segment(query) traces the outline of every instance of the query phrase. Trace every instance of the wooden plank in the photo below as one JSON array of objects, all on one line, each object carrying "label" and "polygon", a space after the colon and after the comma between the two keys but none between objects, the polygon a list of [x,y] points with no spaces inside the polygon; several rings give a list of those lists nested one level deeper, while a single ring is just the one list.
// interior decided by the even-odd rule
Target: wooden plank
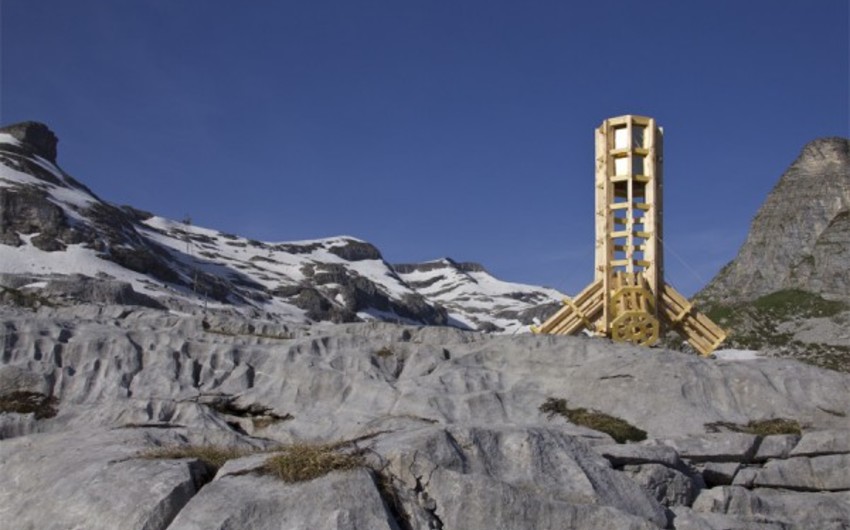
[{"label": "wooden plank", "polygon": [[702,355],[708,355],[718,347],[726,337],[726,333],[705,315],[695,310],[690,302],[670,285],[665,283],[661,303],[663,316],[674,329],[678,329],[695,349]]}]

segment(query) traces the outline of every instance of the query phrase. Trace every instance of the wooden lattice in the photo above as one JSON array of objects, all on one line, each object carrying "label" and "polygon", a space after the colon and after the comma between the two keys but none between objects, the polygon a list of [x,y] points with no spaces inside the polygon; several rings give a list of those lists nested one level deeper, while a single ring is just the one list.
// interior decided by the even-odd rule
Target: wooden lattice
[{"label": "wooden lattice", "polygon": [[695,310],[689,301],[663,280],[662,223],[662,193],[663,131],[652,118],[628,115],[605,120],[596,131],[596,178],[595,183],[596,215],[596,259],[594,281],[573,300],[567,299],[561,309],[540,326],[532,329],[539,333],[574,335],[585,329],[614,339],[644,345],[655,345],[665,328],[677,329],[702,355],[709,355],[725,338],[725,332],[704,315]]}]

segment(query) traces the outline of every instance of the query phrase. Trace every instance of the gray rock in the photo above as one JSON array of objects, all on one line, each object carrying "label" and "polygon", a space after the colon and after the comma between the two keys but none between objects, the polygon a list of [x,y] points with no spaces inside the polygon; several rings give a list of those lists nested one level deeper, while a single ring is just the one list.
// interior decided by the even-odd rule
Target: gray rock
[{"label": "gray rock", "polygon": [[767,462],[763,468],[757,473],[753,482],[754,486],[768,487],[812,491],[831,491],[850,490],[850,454],[841,454],[812,457],[795,457],[784,460],[775,460]]},{"label": "gray rock", "polygon": [[748,462],[752,460],[757,447],[758,436],[740,433],[711,433],[698,437],[689,437],[649,440],[646,444],[662,444],[673,448],[681,457],[694,462]]},{"label": "gray rock", "polygon": [[798,443],[801,437],[798,435],[771,435],[763,437],[753,460],[756,462],[764,462],[770,459],[776,459],[787,458]]},{"label": "gray rock", "polygon": [[651,463],[639,465],[627,465],[622,469],[629,477],[650,492],[658,502],[667,507],[683,505],[687,506],[691,505],[698,493],[704,486],[703,482],[696,477],[692,477],[664,465]]},{"label": "gray rock", "polygon": [[313,480],[300,483],[288,484],[275,477],[250,475],[226,475],[203,488],[185,507],[168,527],[169,530],[251,529],[262,530],[297,528],[324,530],[395,529],[399,528],[386,509],[371,472],[362,469],[345,472],[335,472]]},{"label": "gray rock", "polygon": [[741,464],[734,462],[708,462],[703,465],[700,471],[707,487],[712,487],[732,484],[733,480],[737,473],[741,468]]},{"label": "gray rock", "polygon": [[341,240],[342,245],[335,245],[328,248],[328,252],[336,255],[348,261],[376,260],[382,260],[383,258],[379,250],[373,245],[368,242],[347,238]]},{"label": "gray rock", "polygon": [[[594,509],[588,513],[566,505],[603,505],[660,526],[667,522],[661,506],[636,484],[617,471],[612,470],[604,459],[593,452],[584,442],[553,430],[504,428],[439,428],[433,427],[378,439],[371,448],[385,459],[384,470],[392,475],[409,490],[425,492],[436,504],[435,513],[448,528],[469,528],[470,520],[492,521],[485,526],[504,528],[521,528],[523,511],[519,506],[525,506],[537,513],[540,519],[527,519],[535,522],[535,527],[550,528],[552,513],[566,510],[571,518],[588,518],[588,526],[599,514]],[[494,507],[511,498],[520,503],[516,506],[503,506],[493,513]]]},{"label": "gray rock", "polygon": [[[0,450],[0,497],[5,521],[14,523],[16,528],[62,529],[73,528],[100,529],[163,529],[196,492],[208,474],[206,466],[194,460],[149,460],[136,458],[135,454],[145,447],[146,432],[142,430],[96,432],[70,431],[53,434],[41,434],[3,441]],[[157,432],[156,436],[169,436],[168,432]]]},{"label": "gray rock", "polygon": [[8,365],[0,365],[0,396],[11,394],[17,392],[28,392],[44,394],[49,392],[49,386],[44,377],[22,366]]},{"label": "gray rock", "polygon": [[[208,321],[234,333],[204,331],[202,317],[103,304],[28,311],[0,306],[0,341],[5,345],[0,363],[33,384],[40,377],[60,402],[57,416],[8,428],[20,437],[0,441],[0,476],[19,477],[16,488],[0,484],[4,509],[37,527],[107,527],[143,528],[146,521],[161,521],[194,492],[199,462],[138,460],[135,453],[145,447],[210,443],[267,449],[278,443],[312,441],[323,443],[354,439],[380,474],[379,487],[357,478],[353,491],[373,488],[381,502],[360,506],[343,517],[382,517],[389,525],[407,529],[398,517],[406,513],[410,528],[563,528],[648,528],[668,525],[665,510],[654,497],[603,457],[654,459],[648,466],[676,465],[676,451],[683,446],[698,457],[742,459],[749,452],[747,435],[704,435],[705,424],[720,421],[741,423],[764,417],[810,418],[811,430],[839,429],[846,418],[818,412],[820,406],[838,411],[850,408],[850,376],[782,360],[730,363],[579,338],[527,336],[497,337],[442,327],[399,326],[382,323],[280,327],[273,321],[255,319],[253,331],[222,313]],[[596,449],[592,445],[612,445],[610,436],[539,412],[548,397],[564,398],[572,406],[601,410],[671,442]],[[253,474],[265,455],[228,462],[201,492],[237,487],[266,488],[266,480]],[[235,504],[210,500],[224,517],[254,521]],[[97,500],[107,490],[129,524],[115,523],[114,511]],[[271,491],[256,492],[257,512],[274,511]],[[53,506],[39,514],[33,491],[50,497]],[[330,508],[300,515],[303,505],[291,517],[336,517]],[[285,419],[254,429],[255,418],[271,418],[269,411]],[[124,491],[139,498],[138,508],[125,508]],[[286,331],[287,337],[257,336],[259,330]],[[304,485],[295,485],[289,499],[302,499]],[[208,521],[201,508],[185,521]],[[61,505],[75,507],[72,515],[60,512]],[[252,496],[245,490],[233,499]]]},{"label": "gray rock", "polygon": [[846,209],[837,213],[816,239],[810,255],[801,260],[792,271],[795,277],[796,282],[808,290],[819,293],[846,298],[850,295],[850,276],[847,272],[847,263],[850,263],[850,209]]},{"label": "gray rock", "polygon": [[672,527],[676,530],[787,530],[787,526],[781,523],[767,523],[742,520],[725,514],[706,512],[695,512],[692,508],[681,506],[677,506],[670,508],[673,515]]},{"label": "gray rock", "polygon": [[[488,480],[481,475],[465,475],[441,469],[435,471],[430,481],[439,488],[433,495],[436,500],[436,513],[439,522],[432,527],[473,529],[496,528],[510,530],[520,530],[532,527],[541,530],[553,530],[566,528],[599,529],[648,530],[666,526],[666,522],[659,522],[628,514],[608,506],[570,503],[529,494],[525,489],[506,483]],[[469,499],[469,502],[455,502],[459,499]]]},{"label": "gray rock", "polygon": [[732,485],[736,486],[740,486],[748,488],[752,488],[756,477],[760,470],[758,467],[744,467],[737,472],[733,478]]},{"label": "gray rock", "polygon": [[602,445],[594,445],[593,450],[610,461],[614,467],[620,467],[627,465],[650,464],[650,463],[659,464],[676,469],[681,468],[683,464],[678,454],[674,448],[662,445],[657,446],[636,444],[606,444]]},{"label": "gray rock", "polygon": [[850,453],[850,430],[820,430],[818,431],[806,431],[799,442],[790,453],[790,456],[815,456],[842,453]]},{"label": "gray rock", "polygon": [[33,153],[51,162],[56,163],[58,139],[56,136],[45,124],[32,121],[25,121],[0,128],[0,132],[10,134],[27,147],[31,149]]},{"label": "gray rock", "polygon": [[65,303],[69,301],[77,302],[116,305],[142,306],[157,309],[166,309],[162,304],[149,296],[136,292],[129,283],[120,281],[88,277],[81,275],[73,275],[69,277],[50,280],[44,288],[40,290],[40,295],[52,300],[59,299]]},{"label": "gray rock", "polygon": [[735,486],[728,486],[703,490],[693,504],[694,512],[726,514],[746,522],[776,524],[784,528],[845,530],[850,522],[850,492],[830,493],[806,493],[767,489],[750,490]]},{"label": "gray rock", "polygon": [[38,432],[39,423],[32,413],[27,414],[7,413],[2,413],[0,416],[0,440],[22,436],[36,432]]}]

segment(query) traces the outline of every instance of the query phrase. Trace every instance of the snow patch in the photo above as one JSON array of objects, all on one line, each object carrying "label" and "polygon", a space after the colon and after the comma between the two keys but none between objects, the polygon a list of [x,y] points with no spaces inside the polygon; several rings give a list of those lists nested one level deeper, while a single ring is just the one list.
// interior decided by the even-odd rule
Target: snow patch
[{"label": "snow patch", "polygon": [[721,349],[713,352],[716,359],[723,360],[742,361],[758,359],[762,357],[758,351],[750,350],[726,349]]}]

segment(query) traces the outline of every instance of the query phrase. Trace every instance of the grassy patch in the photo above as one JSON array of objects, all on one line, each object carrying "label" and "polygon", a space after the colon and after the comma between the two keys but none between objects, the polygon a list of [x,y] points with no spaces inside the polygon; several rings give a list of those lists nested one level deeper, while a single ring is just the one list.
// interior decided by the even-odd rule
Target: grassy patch
[{"label": "grassy patch", "polygon": [[338,470],[348,470],[365,466],[364,460],[360,451],[349,453],[340,452],[340,444],[303,444],[295,444],[282,448],[280,453],[268,459],[265,464],[265,471],[287,482],[297,482],[311,480]]},{"label": "grassy patch", "polygon": [[538,409],[550,419],[556,415],[564,417],[573,424],[579,425],[608,434],[618,443],[624,443],[628,441],[641,441],[646,439],[647,433],[622,419],[592,409],[578,408],[569,408],[566,399],[548,398]]},{"label": "grassy patch", "polygon": [[826,300],[816,294],[796,289],[788,289],[779,291],[760,297],[753,302],[753,306],[758,310],[778,318],[787,318],[792,316],[811,317],[826,317],[833,316],[846,309],[846,305],[842,302]]},{"label": "grassy patch", "polygon": [[393,350],[387,346],[384,346],[375,352],[375,355],[382,358],[387,358],[393,356],[394,354]]},{"label": "grassy patch", "polygon": [[276,414],[259,416],[252,417],[251,419],[254,429],[264,429],[274,424],[293,419],[292,415],[287,413],[287,414],[281,416]]},{"label": "grassy patch", "polygon": [[746,424],[738,424],[730,422],[716,422],[705,424],[707,432],[735,432],[751,434],[762,436],[785,434],[794,434],[799,435],[803,433],[800,424],[795,420],[780,418],[763,420],[755,420],[751,421]]},{"label": "grassy patch", "polygon": [[718,304],[706,304],[704,312],[730,333],[725,343],[726,347],[761,350],[780,357],[788,357],[813,365],[837,371],[850,372],[850,347],[795,341],[792,333],[779,331],[780,324],[798,319],[819,318],[830,318],[837,322],[841,314],[849,308],[848,304],[839,301],[827,300],[816,294],[796,289],[787,289],[768,294],[750,302],[742,302],[728,305]]},{"label": "grassy patch", "polygon": [[33,292],[26,292],[10,287],[0,287],[0,303],[7,305],[36,309],[42,306],[51,307],[56,307],[53,303],[47,299]]},{"label": "grassy patch", "polygon": [[148,459],[174,459],[193,458],[201,461],[216,471],[229,460],[261,453],[277,453],[266,460],[262,467],[254,472],[273,475],[287,482],[296,482],[314,479],[336,470],[348,470],[367,466],[363,455],[365,451],[357,447],[358,442],[373,438],[388,431],[375,431],[353,439],[328,444],[302,443],[273,447],[266,449],[203,445],[172,446],[155,448],[141,452],[138,457]]},{"label": "grassy patch", "polygon": [[34,413],[36,419],[44,419],[54,417],[57,413],[57,408],[58,400],[54,397],[34,392],[22,391],[18,391],[0,396],[0,413],[18,413],[23,414]]},{"label": "grassy patch", "polygon": [[217,470],[229,460],[238,458],[252,454],[257,451],[240,448],[209,445],[188,445],[186,446],[172,446],[156,448],[142,452],[139,456],[146,459],[179,459],[190,458],[199,460],[216,470]]}]

